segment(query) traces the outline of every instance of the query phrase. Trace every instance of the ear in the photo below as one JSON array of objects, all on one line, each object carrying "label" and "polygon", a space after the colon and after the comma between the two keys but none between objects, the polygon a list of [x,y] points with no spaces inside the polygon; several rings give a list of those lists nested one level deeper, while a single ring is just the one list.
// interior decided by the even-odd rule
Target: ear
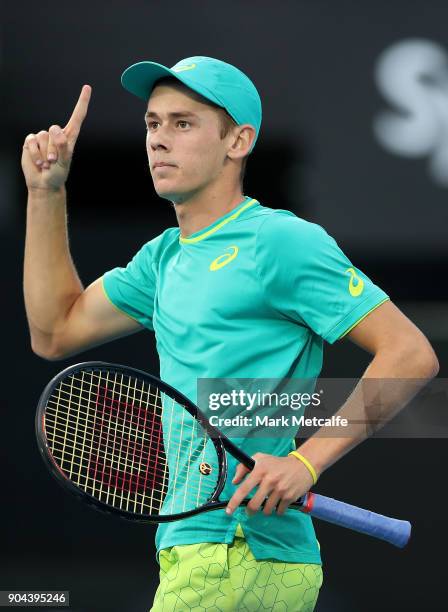
[{"label": "ear", "polygon": [[249,124],[237,125],[232,132],[232,139],[227,154],[229,158],[237,160],[246,157],[249,153],[256,136],[255,128]]}]

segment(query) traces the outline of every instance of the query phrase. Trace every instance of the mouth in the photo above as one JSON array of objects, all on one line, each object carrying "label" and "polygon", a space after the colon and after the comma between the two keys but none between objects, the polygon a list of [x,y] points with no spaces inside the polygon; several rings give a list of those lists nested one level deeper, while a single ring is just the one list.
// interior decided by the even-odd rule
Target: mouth
[{"label": "mouth", "polygon": [[158,162],[154,164],[153,163],[152,169],[154,170],[158,168],[177,167],[173,164],[172,164],[164,162]]}]

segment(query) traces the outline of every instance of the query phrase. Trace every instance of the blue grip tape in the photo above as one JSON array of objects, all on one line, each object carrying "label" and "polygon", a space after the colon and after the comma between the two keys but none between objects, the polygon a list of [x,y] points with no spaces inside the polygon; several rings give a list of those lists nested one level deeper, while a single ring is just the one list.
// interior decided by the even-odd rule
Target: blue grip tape
[{"label": "blue grip tape", "polygon": [[314,500],[310,515],[334,524],[354,530],[386,541],[400,548],[404,547],[409,540],[411,531],[411,524],[407,521],[387,517],[331,498],[316,494],[313,494]]}]

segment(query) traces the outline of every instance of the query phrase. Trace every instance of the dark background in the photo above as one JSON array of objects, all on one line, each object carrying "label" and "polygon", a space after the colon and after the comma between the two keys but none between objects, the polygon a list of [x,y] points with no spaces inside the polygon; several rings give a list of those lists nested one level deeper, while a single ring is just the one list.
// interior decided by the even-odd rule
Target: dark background
[{"label": "dark background", "polygon": [[[385,149],[374,136],[374,120],[388,108],[412,124],[413,114],[385,99],[374,77],[380,54],[403,40],[420,39],[438,46],[448,57],[447,4],[439,1],[253,1],[113,2],[69,2],[10,3],[3,7],[1,45],[0,231],[2,250],[3,377],[1,445],[1,486],[0,589],[71,590],[71,609],[80,612],[138,612],[148,610],[158,581],[153,527],[136,526],[93,512],[66,495],[49,476],[38,454],[34,438],[34,410],[41,391],[53,374],[71,363],[92,359],[125,363],[157,374],[158,366],[153,336],[141,333],[59,363],[46,362],[31,353],[21,288],[26,200],[19,160],[24,136],[68,119],[83,82],[93,85],[93,99],[78,143],[68,187],[71,251],[85,285],[116,265],[124,265],[143,243],[177,222],[170,205],[155,196],[147,167],[144,139],[144,104],[120,88],[119,75],[130,64],[147,58],[171,66],[184,56],[209,55],[236,64],[254,80],[263,100],[264,118],[260,138],[248,165],[245,193],[274,208],[286,208],[325,227],[358,268],[366,272],[429,337],[441,361],[440,377],[447,376],[448,337],[447,238],[448,186],[429,173],[430,156],[398,156]],[[325,581],[316,612],[346,612],[444,610],[445,557],[447,520],[444,504],[445,473],[448,456],[446,440],[367,440],[321,477],[318,492],[412,521],[414,534],[409,547],[402,551],[369,538],[316,522],[324,563]],[[419,112],[437,126],[433,148],[446,146],[448,121],[447,64],[421,66],[412,76],[420,89]],[[371,358],[346,340],[326,347],[323,376],[359,377]]]}]

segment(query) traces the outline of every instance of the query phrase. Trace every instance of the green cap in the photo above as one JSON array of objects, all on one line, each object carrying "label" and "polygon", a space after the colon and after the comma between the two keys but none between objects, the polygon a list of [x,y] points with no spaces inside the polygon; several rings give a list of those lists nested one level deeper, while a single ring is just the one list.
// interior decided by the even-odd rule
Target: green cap
[{"label": "green cap", "polygon": [[256,129],[256,135],[252,149],[258,137],[262,116],[261,101],[257,90],[253,83],[244,73],[234,66],[225,62],[213,58],[202,56],[194,56],[179,61],[171,69],[157,63],[148,61],[140,62],[130,66],[122,73],[121,82],[124,88],[147,102],[156,82],[161,78],[172,76],[197,93],[221,107],[225,109],[238,125],[249,123]]}]

